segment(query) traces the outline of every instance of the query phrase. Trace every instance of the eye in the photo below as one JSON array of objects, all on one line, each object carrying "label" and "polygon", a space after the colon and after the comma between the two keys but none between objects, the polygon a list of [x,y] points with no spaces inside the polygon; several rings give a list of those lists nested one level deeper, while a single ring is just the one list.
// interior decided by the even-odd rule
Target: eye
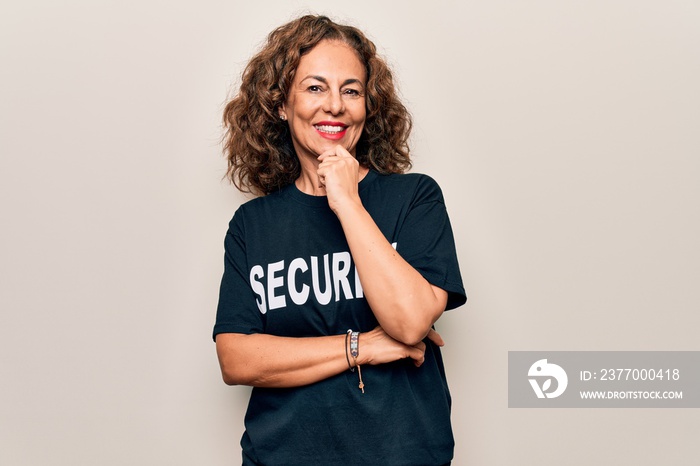
[{"label": "eye", "polygon": [[308,87],[307,90],[311,92],[321,92],[322,90],[322,88],[318,85],[312,85]]},{"label": "eye", "polygon": [[361,95],[359,90],[350,88],[345,90],[344,93],[353,96],[359,96]]}]

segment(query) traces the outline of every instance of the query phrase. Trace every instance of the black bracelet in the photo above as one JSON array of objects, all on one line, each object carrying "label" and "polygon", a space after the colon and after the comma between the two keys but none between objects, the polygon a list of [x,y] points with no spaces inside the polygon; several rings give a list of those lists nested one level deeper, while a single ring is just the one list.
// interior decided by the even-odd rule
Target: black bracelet
[{"label": "black bracelet", "polygon": [[354,372],[354,368],[350,363],[349,357],[348,354],[348,340],[349,336],[352,332],[351,328],[346,332],[345,339],[345,352],[346,358],[349,368],[352,372]]}]

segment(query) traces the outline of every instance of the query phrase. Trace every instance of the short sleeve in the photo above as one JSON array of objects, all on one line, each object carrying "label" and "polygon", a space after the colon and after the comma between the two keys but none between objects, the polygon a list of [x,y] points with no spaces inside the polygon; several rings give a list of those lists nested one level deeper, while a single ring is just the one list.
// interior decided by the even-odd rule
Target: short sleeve
[{"label": "short sleeve", "polygon": [[214,340],[219,333],[241,333],[245,334],[260,333],[264,330],[264,316],[256,306],[256,297],[250,286],[246,253],[245,234],[243,215],[240,208],[231,221],[224,242],[224,270],[221,283],[215,324],[213,332]]},{"label": "short sleeve", "polygon": [[447,310],[462,306],[466,301],[466,295],[463,285],[457,257],[453,233],[441,190],[436,182],[428,176],[422,176],[408,211],[397,236],[397,250],[401,256],[425,277],[428,282],[447,291],[448,295]]}]

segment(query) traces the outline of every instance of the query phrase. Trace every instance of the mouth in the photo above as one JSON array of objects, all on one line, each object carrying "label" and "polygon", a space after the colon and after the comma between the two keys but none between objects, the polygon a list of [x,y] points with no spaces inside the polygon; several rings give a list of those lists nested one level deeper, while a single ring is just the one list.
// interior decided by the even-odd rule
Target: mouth
[{"label": "mouth", "polygon": [[313,125],[314,127],[321,136],[330,139],[340,139],[345,133],[348,127],[349,126],[339,122],[327,122],[323,121]]},{"label": "mouth", "polygon": [[323,121],[315,124],[314,127],[317,130],[323,133],[336,134],[346,130],[348,126],[342,123],[327,121]]}]

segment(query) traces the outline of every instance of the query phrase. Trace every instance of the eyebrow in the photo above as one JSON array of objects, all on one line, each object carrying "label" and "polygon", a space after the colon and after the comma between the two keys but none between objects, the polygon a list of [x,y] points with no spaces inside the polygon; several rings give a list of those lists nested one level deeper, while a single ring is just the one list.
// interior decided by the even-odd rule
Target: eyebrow
[{"label": "eyebrow", "polygon": [[[328,85],[328,83],[327,79],[322,76],[314,75],[308,75],[299,82],[301,83],[308,79],[312,79],[317,80],[324,83]],[[364,88],[364,84],[358,79],[354,78],[350,78],[342,82],[341,86],[345,86],[349,84],[358,84]]]}]

